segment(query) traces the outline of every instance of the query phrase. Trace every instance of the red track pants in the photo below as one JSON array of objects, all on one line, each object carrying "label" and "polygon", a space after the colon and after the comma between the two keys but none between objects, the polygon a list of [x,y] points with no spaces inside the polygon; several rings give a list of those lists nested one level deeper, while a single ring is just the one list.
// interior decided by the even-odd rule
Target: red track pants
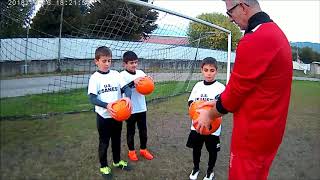
[{"label": "red track pants", "polygon": [[229,180],[267,180],[267,179],[269,172],[270,167],[274,158],[276,154],[276,152],[273,153],[269,155],[255,156],[249,157],[251,156],[239,156],[237,153],[231,152],[230,156],[229,171]]}]

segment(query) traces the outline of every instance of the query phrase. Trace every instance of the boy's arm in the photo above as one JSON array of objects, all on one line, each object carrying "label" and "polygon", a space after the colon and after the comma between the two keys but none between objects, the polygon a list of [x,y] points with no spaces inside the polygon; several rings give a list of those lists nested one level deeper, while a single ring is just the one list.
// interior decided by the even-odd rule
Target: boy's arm
[{"label": "boy's arm", "polygon": [[121,95],[123,93],[127,96],[125,97],[129,97],[131,100],[132,90],[129,85],[131,83],[128,84],[121,88]]},{"label": "boy's arm", "polygon": [[132,81],[126,85],[130,87],[130,88],[134,88],[135,83],[133,82],[135,81]]},{"label": "boy's arm", "polygon": [[106,103],[102,101],[97,98],[97,95],[90,93],[89,96],[90,102],[95,105],[105,108],[107,108],[108,103]]},{"label": "boy's arm", "polygon": [[127,84],[125,81],[123,76],[118,72],[117,71],[118,75],[118,80],[121,88],[120,89],[121,96],[124,93],[126,97],[130,98],[131,100],[132,90],[131,88],[133,87],[133,84],[134,86],[133,82],[131,82]]}]

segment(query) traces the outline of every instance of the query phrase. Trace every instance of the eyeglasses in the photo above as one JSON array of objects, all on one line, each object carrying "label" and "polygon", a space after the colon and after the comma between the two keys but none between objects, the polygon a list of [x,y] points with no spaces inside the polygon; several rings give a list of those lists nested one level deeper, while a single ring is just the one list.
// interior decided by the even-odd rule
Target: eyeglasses
[{"label": "eyeglasses", "polygon": [[249,5],[245,3],[237,3],[237,4],[233,6],[233,7],[228,10],[227,10],[226,14],[230,17],[232,17],[232,13],[234,9],[238,6],[243,4],[249,7]]}]

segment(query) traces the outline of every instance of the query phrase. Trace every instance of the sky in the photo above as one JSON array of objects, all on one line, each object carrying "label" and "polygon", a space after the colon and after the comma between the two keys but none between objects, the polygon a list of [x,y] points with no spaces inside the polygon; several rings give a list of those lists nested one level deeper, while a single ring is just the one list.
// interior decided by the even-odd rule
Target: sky
[{"label": "sky", "polygon": [[[262,0],[259,1],[261,9],[268,14],[274,22],[276,22],[286,35],[289,41],[294,42],[309,42],[320,43],[320,0],[306,0],[302,1],[296,0],[285,0],[281,1],[275,0]],[[203,13],[207,13],[216,12],[225,14],[226,9],[225,4],[222,0],[153,0],[153,5],[157,6],[194,17]]]}]

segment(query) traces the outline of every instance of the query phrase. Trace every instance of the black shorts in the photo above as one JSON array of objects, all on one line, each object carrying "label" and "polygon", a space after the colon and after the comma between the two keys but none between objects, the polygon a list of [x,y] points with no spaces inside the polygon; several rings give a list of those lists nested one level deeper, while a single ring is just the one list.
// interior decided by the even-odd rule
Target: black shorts
[{"label": "black shorts", "polygon": [[213,150],[220,151],[220,140],[219,136],[211,135],[202,135],[198,133],[194,130],[191,130],[191,131],[188,138],[186,146],[190,148],[198,147],[202,147],[204,142],[205,144],[206,142],[206,146]]}]

